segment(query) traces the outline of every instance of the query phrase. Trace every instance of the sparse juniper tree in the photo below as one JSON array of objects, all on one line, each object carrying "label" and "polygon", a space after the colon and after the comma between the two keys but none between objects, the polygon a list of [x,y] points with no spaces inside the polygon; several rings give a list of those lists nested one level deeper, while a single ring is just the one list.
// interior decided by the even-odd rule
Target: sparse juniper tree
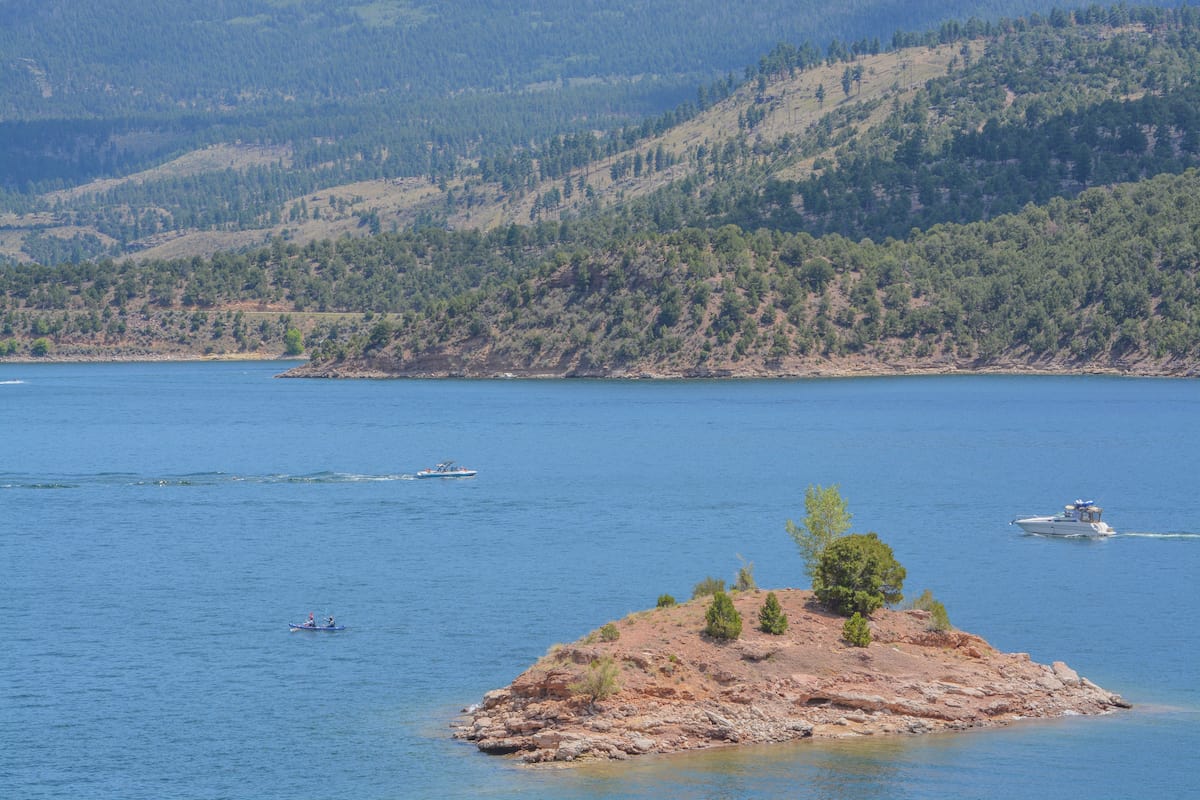
[{"label": "sparse juniper tree", "polygon": [[764,603],[759,611],[760,630],[776,635],[781,635],[786,631],[788,622],[775,593],[769,592]]},{"label": "sparse juniper tree", "polygon": [[740,636],[742,625],[741,616],[734,606],[729,596],[724,591],[718,591],[713,595],[713,599],[706,611],[706,623],[705,633],[715,638],[724,639],[736,639]]},{"label": "sparse juniper tree", "polygon": [[786,529],[798,546],[805,564],[805,572],[813,582],[814,590],[817,564],[822,553],[829,544],[849,530],[851,518],[846,501],[842,498],[836,484],[827,488],[818,485],[810,485],[805,491],[805,506],[806,516],[798,526],[790,519],[786,521]]},{"label": "sparse juniper tree", "polygon": [[847,616],[856,613],[867,615],[886,604],[898,603],[903,599],[902,588],[906,570],[896,561],[892,549],[873,533],[853,534],[842,537],[831,543],[821,554],[814,580],[814,590],[818,599],[833,611]]}]

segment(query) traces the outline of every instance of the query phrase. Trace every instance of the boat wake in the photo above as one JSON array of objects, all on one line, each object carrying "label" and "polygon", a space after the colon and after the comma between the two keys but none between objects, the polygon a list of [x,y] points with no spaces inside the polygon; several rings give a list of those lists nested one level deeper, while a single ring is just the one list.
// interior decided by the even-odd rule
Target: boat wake
[{"label": "boat wake", "polygon": [[307,475],[289,475],[285,474],[264,476],[260,478],[244,477],[242,481],[252,481],[262,483],[300,483],[311,484],[334,483],[383,482],[405,479],[403,475],[393,474],[376,475],[353,473],[329,472],[321,472]]},{"label": "boat wake", "polygon": [[242,483],[253,484],[332,484],[413,480],[413,475],[397,474],[368,474],[324,471],[310,474],[291,474],[245,475],[215,472],[160,476],[143,476],[125,473],[103,473],[90,475],[42,476],[0,473],[0,489],[74,489],[88,486],[189,487],[217,486]]},{"label": "boat wake", "polygon": [[20,385],[25,383],[25,380],[15,379],[11,379],[9,380],[0,380],[0,385]]},{"label": "boat wake", "polygon": [[0,489],[65,489],[78,488],[78,484],[55,481],[30,482],[12,479],[11,476],[0,476]]},{"label": "boat wake", "polygon": [[1113,538],[1135,538],[1158,539],[1189,539],[1200,540],[1200,533],[1184,532],[1166,532],[1162,533],[1150,532],[1129,532],[1116,534]]}]

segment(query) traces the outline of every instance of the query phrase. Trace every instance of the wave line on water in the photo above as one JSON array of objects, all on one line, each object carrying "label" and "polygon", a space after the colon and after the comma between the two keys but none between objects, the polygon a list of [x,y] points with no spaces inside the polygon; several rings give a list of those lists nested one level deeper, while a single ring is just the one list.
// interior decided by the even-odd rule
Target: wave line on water
[{"label": "wave line on water", "polygon": [[1200,533],[1186,532],[1129,532],[1115,534],[1113,538],[1137,538],[1160,539],[1193,539],[1200,540]]}]

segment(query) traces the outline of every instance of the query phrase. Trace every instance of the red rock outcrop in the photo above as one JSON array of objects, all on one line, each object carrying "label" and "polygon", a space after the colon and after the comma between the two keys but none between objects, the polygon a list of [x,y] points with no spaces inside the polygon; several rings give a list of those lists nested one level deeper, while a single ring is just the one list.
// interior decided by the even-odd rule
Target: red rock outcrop
[{"label": "red rock outcrop", "polygon": [[[1080,676],[1061,661],[1048,666],[1032,662],[1026,653],[1000,654],[983,639],[961,631],[931,632],[928,612],[881,610],[871,617],[873,641],[867,649],[850,646],[841,637],[843,619],[818,608],[809,591],[776,591],[790,624],[786,633],[775,637],[754,627],[766,592],[735,593],[733,602],[743,618],[743,634],[737,641],[722,642],[703,636],[705,600],[635,614],[615,623],[620,638],[605,643],[596,632],[571,645],[558,645],[506,688],[491,691],[455,725],[454,737],[474,742],[483,752],[517,755],[528,763],[623,758],[646,753],[664,753],[739,743],[788,741],[796,738],[919,733],[1002,725],[1021,719],[1110,712],[1130,704]],[[610,656],[619,667],[618,692],[593,703],[572,688],[585,674],[591,661]]]}]

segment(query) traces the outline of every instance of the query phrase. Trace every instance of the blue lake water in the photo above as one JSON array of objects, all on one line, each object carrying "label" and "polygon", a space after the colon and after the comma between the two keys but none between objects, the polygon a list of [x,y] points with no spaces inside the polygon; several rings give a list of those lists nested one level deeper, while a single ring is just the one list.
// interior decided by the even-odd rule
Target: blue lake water
[{"label": "blue lake water", "polygon": [[[1200,794],[1194,756],[1200,749],[1200,505],[1197,500],[1200,382],[1082,377],[947,377],[750,382],[432,381],[347,382],[275,380],[282,363],[0,365],[0,595],[7,633],[0,648],[0,798],[224,798],[591,797],[712,798],[1168,797]],[[762,587],[806,586],[802,563],[783,523],[802,517],[804,488],[839,483],[858,531],[877,530],[908,570],[907,593],[932,588],[957,626],[1042,662],[1058,660],[1137,704],[1134,711],[1110,717],[1057,720],[964,734],[749,747],[555,771],[527,770],[448,738],[458,710],[508,682],[549,648],[653,603],[665,591],[682,598],[707,574],[732,580],[744,558]],[[1050,512],[1086,493],[1121,535],[1102,541],[1031,538],[1007,523],[1019,514]],[[418,481],[411,474],[448,457],[480,470],[475,480]],[[286,627],[313,612],[351,626],[338,635],[292,634]]]}]

